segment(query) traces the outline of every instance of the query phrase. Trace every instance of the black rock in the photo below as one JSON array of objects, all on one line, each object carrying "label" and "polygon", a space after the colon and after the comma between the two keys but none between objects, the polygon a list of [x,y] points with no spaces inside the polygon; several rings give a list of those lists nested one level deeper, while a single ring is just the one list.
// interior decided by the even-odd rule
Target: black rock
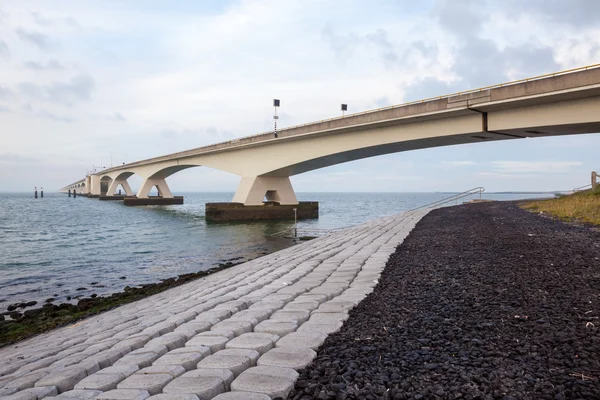
[{"label": "black rock", "polygon": [[471,399],[600,399],[598,376],[600,369],[600,312],[595,305],[600,285],[600,232],[591,228],[570,225],[521,210],[510,202],[493,202],[443,208],[432,211],[421,220],[389,259],[374,291],[353,309],[339,331],[329,336],[319,349],[313,363],[301,372],[290,399]]}]

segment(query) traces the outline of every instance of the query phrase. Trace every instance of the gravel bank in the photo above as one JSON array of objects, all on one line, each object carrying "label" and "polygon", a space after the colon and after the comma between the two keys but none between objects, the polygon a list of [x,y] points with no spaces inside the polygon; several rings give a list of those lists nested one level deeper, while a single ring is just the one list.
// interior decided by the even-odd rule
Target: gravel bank
[{"label": "gravel bank", "polygon": [[481,203],[435,210],[422,219],[390,259],[374,292],[350,312],[350,316],[340,331],[330,336],[319,350],[314,363],[302,372],[289,398],[296,399],[599,399],[600,393],[600,233],[591,229],[567,225],[521,210],[513,203]]}]

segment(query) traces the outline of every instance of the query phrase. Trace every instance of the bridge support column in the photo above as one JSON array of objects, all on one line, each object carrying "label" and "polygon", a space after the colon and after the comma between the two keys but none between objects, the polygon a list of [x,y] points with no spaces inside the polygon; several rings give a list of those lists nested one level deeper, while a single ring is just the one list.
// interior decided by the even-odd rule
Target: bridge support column
[{"label": "bridge support column", "polygon": [[279,203],[281,205],[297,205],[298,202],[290,181],[289,177],[257,176],[259,177],[243,177],[233,198],[233,203],[241,203],[247,206],[263,205],[263,199],[270,201]]},{"label": "bridge support column", "polygon": [[90,184],[88,192],[88,196],[93,197],[99,197],[101,194],[101,184],[100,177],[97,175],[90,175]]},{"label": "bridge support column", "polygon": [[[138,192],[136,197],[124,197],[124,204],[129,206],[148,205],[164,205],[183,204],[183,196],[173,196],[164,178],[147,178],[144,182]],[[159,197],[149,197],[149,193],[153,187],[157,187]]]},{"label": "bridge support column", "polygon": [[171,192],[164,178],[147,178],[144,182],[137,194],[137,198],[148,198],[150,192],[153,187],[157,188],[159,196],[165,198],[172,198],[174,197]]},{"label": "bridge support column", "polygon": [[126,196],[133,196],[134,194],[126,179],[116,179],[112,181],[111,185],[110,185],[106,194],[108,196],[115,196],[119,185],[121,185],[123,188],[125,192]]}]

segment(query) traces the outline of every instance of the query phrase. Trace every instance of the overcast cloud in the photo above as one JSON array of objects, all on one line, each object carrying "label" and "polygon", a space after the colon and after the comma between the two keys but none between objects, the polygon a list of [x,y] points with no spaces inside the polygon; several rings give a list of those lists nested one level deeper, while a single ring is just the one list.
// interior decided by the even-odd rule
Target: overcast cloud
[{"label": "overcast cloud", "polygon": [[[28,191],[34,186],[57,189],[84,176],[91,167],[137,160],[272,130],[272,98],[281,98],[279,128],[340,115],[339,103],[347,103],[351,113],[600,62],[600,2],[595,0],[527,0],[481,1],[477,0],[367,1],[305,0],[301,2],[270,0],[149,2],[141,0],[92,2],[87,0],[67,2],[4,0],[0,14],[0,191]],[[292,177],[296,191],[450,191],[485,185],[487,191],[568,189],[588,183],[590,170],[599,170],[600,134],[507,141],[448,147],[395,154],[343,164]],[[192,168],[168,178],[173,191],[235,191],[239,177],[206,168]],[[132,187],[140,183],[132,177]]]}]

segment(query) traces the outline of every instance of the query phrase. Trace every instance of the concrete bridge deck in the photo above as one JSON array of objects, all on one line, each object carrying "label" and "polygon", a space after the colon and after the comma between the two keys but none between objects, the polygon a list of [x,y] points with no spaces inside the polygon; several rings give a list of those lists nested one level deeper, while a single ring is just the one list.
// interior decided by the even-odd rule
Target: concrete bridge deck
[{"label": "concrete bridge deck", "polygon": [[[263,206],[264,200],[277,205],[297,205],[298,201],[290,180],[290,176],[342,163],[386,154],[427,148],[493,141],[600,132],[600,64],[582,68],[420,101],[316,122],[280,130],[277,136],[272,132],[251,136],[109,168],[88,176],[85,181],[65,187],[64,191],[75,188],[88,194],[113,196],[121,186],[127,196],[136,196],[139,202],[145,202],[154,186],[163,199],[174,199],[166,180],[169,176],[185,169],[203,166],[238,175],[241,179],[232,202],[246,206]],[[130,188],[127,179],[135,174],[144,180],[136,194]]]},{"label": "concrete bridge deck", "polygon": [[11,400],[32,400],[45,398],[114,400],[135,399],[179,399],[256,400],[287,396],[298,376],[297,370],[310,363],[316,355],[315,351],[328,335],[341,327],[349,311],[372,291],[388,258],[428,210],[420,210],[383,218],[277,252],[85,320],[77,324],[56,330],[0,350],[0,397]]}]

